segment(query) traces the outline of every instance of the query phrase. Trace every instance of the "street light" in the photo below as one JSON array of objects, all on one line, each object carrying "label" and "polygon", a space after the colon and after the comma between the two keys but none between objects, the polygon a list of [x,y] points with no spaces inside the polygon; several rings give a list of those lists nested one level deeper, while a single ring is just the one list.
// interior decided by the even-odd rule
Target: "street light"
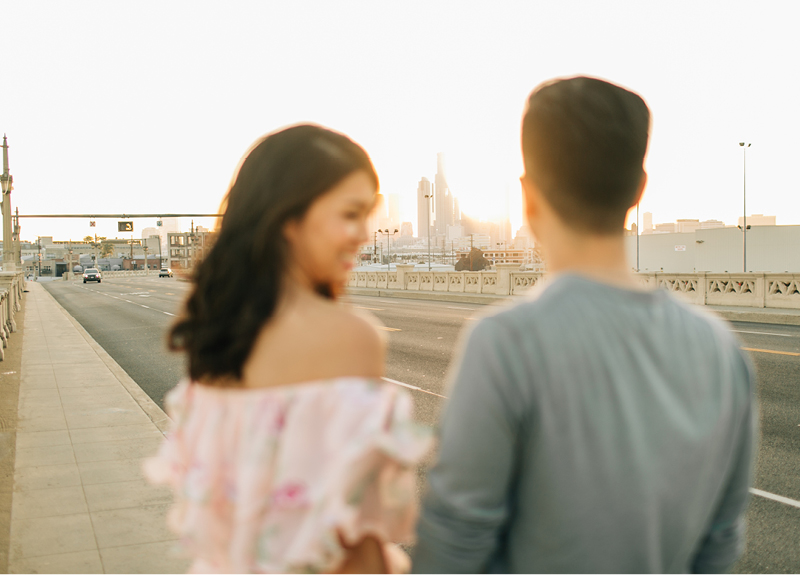
[{"label": "street light", "polygon": [[427,203],[427,207],[426,211],[427,215],[427,225],[428,247],[428,271],[431,272],[431,250],[430,227],[430,200],[433,196],[433,194],[426,194],[425,196]]},{"label": "street light", "polygon": [[742,227],[743,235],[743,272],[747,272],[746,259],[746,232],[748,227],[746,223],[746,149],[750,147],[751,143],[740,142],[739,144],[743,151],[743,223]]},{"label": "street light", "polygon": [[3,271],[16,271],[16,266],[14,260],[13,236],[11,222],[12,215],[10,198],[10,194],[13,189],[13,176],[9,175],[7,138],[4,133],[3,142],[3,171],[0,177],[0,188],[2,192],[2,214],[3,236]]},{"label": "street light", "polygon": [[387,249],[388,253],[387,258],[387,273],[390,269],[391,255],[390,246],[390,242],[391,236],[399,232],[396,228],[392,233],[389,229],[382,230],[378,230],[379,233],[387,235]]},{"label": "street light", "polygon": [[638,272],[640,271],[639,256],[639,237],[640,233],[639,228],[639,209],[640,201],[637,201],[636,216],[636,258],[636,271]]}]

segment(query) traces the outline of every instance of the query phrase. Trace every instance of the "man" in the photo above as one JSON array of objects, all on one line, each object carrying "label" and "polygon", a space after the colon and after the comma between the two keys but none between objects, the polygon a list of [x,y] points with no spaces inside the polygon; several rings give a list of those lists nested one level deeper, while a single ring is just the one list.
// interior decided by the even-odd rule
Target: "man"
[{"label": "man", "polygon": [[415,572],[714,572],[727,570],[742,552],[743,522],[754,450],[754,379],[749,362],[723,323],[673,299],[665,291],[644,291],[629,270],[624,248],[623,227],[628,210],[638,202],[647,181],[644,166],[651,116],[643,99],[630,91],[598,79],[580,77],[544,83],[531,93],[522,123],[523,186],[528,224],[541,245],[550,274],[547,284],[523,302],[482,320],[471,332],[455,370],[454,383],[441,425],[439,460],[428,476],[429,485],[420,520],[414,562]]}]

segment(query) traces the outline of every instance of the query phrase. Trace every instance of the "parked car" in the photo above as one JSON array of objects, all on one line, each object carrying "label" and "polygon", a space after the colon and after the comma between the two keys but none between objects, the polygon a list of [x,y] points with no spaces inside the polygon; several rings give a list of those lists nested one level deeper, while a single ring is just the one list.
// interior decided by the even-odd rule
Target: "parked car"
[{"label": "parked car", "polygon": [[86,283],[88,281],[96,281],[101,284],[101,273],[98,269],[94,268],[89,268],[84,271],[83,276],[83,283]]},{"label": "parked car", "polygon": [[161,268],[160,272],[159,273],[159,278],[164,277],[173,277],[173,271],[169,268]]}]

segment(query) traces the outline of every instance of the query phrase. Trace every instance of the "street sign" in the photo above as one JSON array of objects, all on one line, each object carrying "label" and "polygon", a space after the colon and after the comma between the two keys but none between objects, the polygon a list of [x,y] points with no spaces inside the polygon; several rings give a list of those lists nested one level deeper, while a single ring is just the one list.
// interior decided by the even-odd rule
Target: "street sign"
[{"label": "street sign", "polygon": [[118,231],[121,232],[132,232],[134,228],[133,227],[133,222],[131,221],[119,221],[118,224]]},{"label": "street sign", "polygon": [[96,227],[96,222],[94,220],[90,220],[90,224],[89,222],[90,227]]}]

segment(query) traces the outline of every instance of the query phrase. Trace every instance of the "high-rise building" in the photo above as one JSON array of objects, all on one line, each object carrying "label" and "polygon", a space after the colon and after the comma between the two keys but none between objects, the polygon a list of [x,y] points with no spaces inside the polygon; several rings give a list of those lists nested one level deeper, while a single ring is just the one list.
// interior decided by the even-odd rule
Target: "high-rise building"
[{"label": "high-rise building", "polygon": [[433,190],[431,183],[426,177],[422,177],[418,185],[417,196],[418,217],[417,218],[417,238],[428,238],[428,226],[433,224],[434,220],[434,215],[433,210],[434,204],[431,197],[426,197],[431,195]]},{"label": "high-rise building", "polygon": [[[776,226],[776,216],[766,216],[762,214],[753,214],[747,217],[747,225],[758,226]],[[743,218],[739,216],[738,221],[738,225],[741,226],[743,225]]]},{"label": "high-rise building", "polygon": [[402,222],[400,226],[400,237],[413,237],[413,229],[412,222]]},{"label": "high-rise building", "polygon": [[643,220],[642,233],[648,234],[652,232],[654,228],[653,223],[653,214],[650,212],[644,212],[643,216]]},{"label": "high-rise building", "polygon": [[434,180],[435,218],[434,229],[436,235],[446,236],[448,226],[454,225],[454,206],[453,197],[449,188],[446,178],[443,153],[437,153],[437,172]]},{"label": "high-rise building", "polygon": [[678,219],[676,223],[676,232],[681,233],[690,233],[695,231],[701,227],[700,221],[696,219]]},{"label": "high-rise building", "polygon": [[386,197],[388,208],[388,225],[394,229],[400,227],[400,198],[399,194],[387,194]]},{"label": "high-rise building", "polygon": [[375,198],[375,204],[372,211],[367,220],[367,232],[371,235],[379,229],[386,227],[386,204],[384,195],[379,193]]},{"label": "high-rise building", "polygon": [[724,228],[725,226],[724,222],[719,220],[711,219],[713,220],[707,220],[700,222],[700,229],[709,229]]}]

